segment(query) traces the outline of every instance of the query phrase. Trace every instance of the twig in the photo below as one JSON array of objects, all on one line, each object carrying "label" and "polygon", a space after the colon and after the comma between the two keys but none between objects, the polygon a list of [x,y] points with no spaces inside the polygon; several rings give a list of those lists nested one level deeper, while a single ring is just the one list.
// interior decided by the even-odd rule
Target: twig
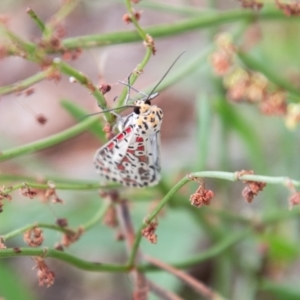
[{"label": "twig", "polygon": [[99,117],[92,117],[86,119],[72,127],[46,138],[21,146],[8,150],[1,151],[0,156],[0,162],[6,160],[26,154],[32,153],[40,150],[45,149],[60,143],[77,135],[81,133],[86,130],[95,123],[99,121]]},{"label": "twig", "polygon": [[176,294],[170,291],[166,290],[152,281],[148,280],[148,284],[150,291],[162,300],[184,300],[184,299],[180,297]]},{"label": "twig", "polygon": [[[219,242],[208,249],[202,252],[197,255],[191,257],[185,261],[172,263],[167,263],[170,265],[174,267],[174,268],[183,269],[194,266],[202,262],[220,255],[230,248],[246,238],[253,232],[253,228],[247,228],[247,229],[240,231],[236,233],[232,233],[230,236],[226,237]],[[156,271],[159,269],[153,265],[145,265],[139,267],[138,270],[149,271]]]},{"label": "twig", "polygon": [[[125,200],[121,200],[116,207],[119,223],[122,229],[123,234],[127,244],[128,253],[130,253],[132,247],[134,242],[135,236],[134,230],[131,219],[129,210],[128,209],[128,205]],[[148,286],[146,278],[143,273],[140,272],[135,269],[134,266],[138,262],[140,254],[135,256],[135,262],[131,267],[134,284],[134,299],[147,299],[148,290]]]},{"label": "twig", "polygon": [[3,95],[12,93],[16,92],[20,92],[27,88],[44,79],[47,78],[47,74],[52,71],[50,69],[46,69],[48,70],[41,72],[34,74],[34,75],[27,78],[22,81],[17,82],[12,84],[0,87],[0,95]]},{"label": "twig", "polygon": [[236,172],[232,173],[231,172],[213,171],[205,171],[203,172],[198,172],[192,173],[186,176],[179,181],[165,196],[147,218],[145,222],[141,226],[137,232],[134,244],[133,245],[131,254],[130,254],[128,263],[129,265],[133,262],[142,237],[142,230],[153,220],[154,220],[166,204],[170,201],[172,197],[177,191],[191,180],[191,178],[215,178],[227,180],[231,181],[235,181],[239,180],[244,181],[244,180],[249,181],[264,182],[270,184],[281,184],[288,187],[291,183],[295,186],[300,186],[300,181],[294,180],[287,177],[276,177],[257,175],[240,175],[240,172]]},{"label": "twig", "polygon": [[[203,29],[230,23],[242,21],[261,20],[273,20],[271,19],[291,21],[294,18],[288,18],[279,11],[277,10],[269,10],[261,11],[259,15],[256,14],[249,10],[242,10],[231,10],[222,12],[218,11],[214,13],[205,14],[201,13],[198,17],[189,18],[176,22],[172,22],[172,24],[162,24],[153,26],[145,27],[144,31],[148,33],[155,38],[175,35],[189,31]],[[88,35],[65,39],[63,42],[63,46],[68,49],[75,49],[79,47],[84,48],[89,48],[99,46],[103,46],[122,43],[128,43],[135,42],[140,40],[140,35],[134,31],[125,31],[121,32],[117,32],[98,35]]]},{"label": "twig", "polygon": [[143,255],[143,258],[150,263],[155,265],[159,267],[159,268],[167,271],[180,279],[195,290],[195,291],[208,299],[214,299],[212,300],[221,299],[225,299],[220,295],[215,292],[202,283],[202,282],[198,281],[189,275],[184,272],[173,267],[155,258],[151,257],[147,255]]},{"label": "twig", "polygon": [[69,264],[77,268],[88,271],[99,272],[128,272],[130,268],[126,265],[108,264],[103,264],[99,262],[89,262],[85,260],[79,258],[65,252],[52,249],[44,248],[7,248],[5,249],[1,249],[0,254],[0,258],[4,258],[22,256],[36,256],[49,257],[57,259]]},{"label": "twig", "polygon": [[57,231],[68,234],[73,234],[76,232],[72,229],[63,227],[51,224],[41,223],[35,222],[35,223],[28,225],[25,226],[12,231],[4,235],[1,235],[1,239],[2,237],[3,241],[6,241],[26,231],[36,227],[45,228]]},{"label": "twig", "polygon": [[37,26],[41,31],[43,34],[47,29],[47,28],[43,22],[36,14],[31,8],[27,8],[27,10],[26,11],[36,24]]}]

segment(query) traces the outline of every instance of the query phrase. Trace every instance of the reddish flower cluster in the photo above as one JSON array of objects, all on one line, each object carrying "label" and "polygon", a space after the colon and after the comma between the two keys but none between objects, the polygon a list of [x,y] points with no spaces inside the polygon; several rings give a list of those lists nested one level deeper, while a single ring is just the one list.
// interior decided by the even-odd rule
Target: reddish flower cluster
[{"label": "reddish flower cluster", "polygon": [[39,280],[39,285],[41,286],[45,285],[48,287],[49,287],[54,284],[55,276],[54,272],[50,270],[48,266],[46,264],[43,258],[39,257],[36,257],[35,260],[37,264],[35,268],[36,269],[38,269],[37,274],[37,276]]},{"label": "reddish flower cluster", "polygon": [[26,244],[27,244],[31,247],[36,247],[40,246],[43,243],[44,239],[43,232],[40,228],[36,227],[30,229],[25,232],[23,238]]},{"label": "reddish flower cluster", "polygon": [[262,1],[258,0],[240,0],[241,3],[244,8],[248,8],[256,10],[260,10],[263,6],[263,5]]},{"label": "reddish flower cluster", "polygon": [[31,199],[32,199],[37,195],[37,191],[31,188],[26,184],[24,184],[22,188],[20,190],[20,194]]},{"label": "reddish flower cluster", "polygon": [[6,200],[11,201],[12,199],[12,198],[6,191],[6,190],[5,186],[1,186],[3,187],[0,187],[0,213],[4,210],[2,209],[3,205],[3,200]]},{"label": "reddish flower cluster", "polygon": [[[259,192],[263,190],[267,183],[255,181],[246,181],[248,180],[244,181],[243,182],[248,185],[243,189],[242,194],[245,200],[249,203],[251,203],[252,202],[254,197],[258,195]],[[240,176],[249,174],[250,175],[254,174],[254,172],[253,170],[245,171],[247,170],[243,170],[239,172],[238,171],[237,177],[239,178]]]},{"label": "reddish flower cluster", "polygon": [[38,123],[42,125],[46,124],[48,120],[47,119],[43,114],[38,114],[37,116],[36,114],[36,119]]},{"label": "reddish flower cluster", "polygon": [[204,186],[205,185],[200,185],[196,192],[190,196],[190,201],[192,205],[196,207],[200,207],[204,205],[209,206],[210,204],[211,199],[214,197],[214,192],[210,190],[206,190]]},{"label": "reddish flower cluster", "polygon": [[71,232],[71,231],[64,234],[62,238],[61,245],[65,247],[69,247],[72,244],[76,242],[80,238],[84,231],[83,228],[79,227],[77,231],[78,232]]},{"label": "reddish flower cluster", "polygon": [[104,84],[101,84],[99,88],[100,92],[104,95],[105,94],[111,90],[111,85],[103,83]]},{"label": "reddish flower cluster", "polygon": [[276,0],[277,7],[284,12],[285,15],[290,16],[299,16],[300,14],[300,3],[295,1],[291,1],[291,3],[282,3],[278,0]]},{"label": "reddish flower cluster", "polygon": [[63,59],[68,61],[73,60],[79,59],[78,58],[81,54],[82,53],[82,49],[80,48],[75,48],[77,49],[69,50],[64,50],[63,53]]},{"label": "reddish flower cluster", "polygon": [[155,232],[157,228],[158,224],[158,222],[156,219],[155,221],[147,222],[148,223],[147,227],[146,227],[142,230],[142,234],[150,243],[155,244],[157,243],[157,236]]},{"label": "reddish flower cluster", "polygon": [[[128,14],[124,14],[122,19],[124,19],[122,20],[126,23],[124,24],[128,24],[132,22],[132,17]],[[139,21],[141,17],[141,13],[142,13],[141,11],[137,12],[134,11],[133,14],[134,18],[138,21]]]},{"label": "reddish flower cluster", "polygon": [[283,116],[286,120],[286,126],[293,129],[300,121],[300,104],[287,104],[287,94],[284,90],[277,88],[274,89],[274,85],[261,73],[251,71],[241,67],[235,61],[236,52],[235,48],[232,44],[230,38],[226,35],[221,35],[216,39],[217,49],[212,55],[210,59],[214,70],[217,75],[223,77],[223,83],[227,91],[227,98],[236,103],[245,102],[256,104],[264,115]]},{"label": "reddish flower cluster", "polygon": [[49,187],[46,191],[44,195],[44,196],[46,200],[46,201],[50,201],[50,200],[54,203],[63,203],[63,200],[59,198],[56,192],[55,185],[51,183],[49,183]]},{"label": "reddish flower cluster", "polygon": [[209,206],[210,204],[211,199],[214,197],[214,192],[211,190],[206,190],[205,188],[205,184],[204,180],[197,177],[192,177],[194,176],[188,175],[189,179],[197,182],[200,184],[198,188],[195,193],[190,196],[190,201],[193,206],[198,207],[205,205]]},{"label": "reddish flower cluster", "polygon": [[289,199],[289,206],[291,210],[295,205],[299,205],[300,203],[300,192],[296,192],[292,194]]},{"label": "reddish flower cluster", "polygon": [[60,227],[67,227],[68,225],[68,220],[65,218],[59,218],[56,220],[56,224]]}]

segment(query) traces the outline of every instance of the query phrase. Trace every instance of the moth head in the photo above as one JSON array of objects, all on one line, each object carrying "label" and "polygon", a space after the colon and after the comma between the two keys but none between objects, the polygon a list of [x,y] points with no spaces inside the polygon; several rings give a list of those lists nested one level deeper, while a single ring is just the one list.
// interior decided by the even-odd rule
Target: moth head
[{"label": "moth head", "polygon": [[151,104],[150,100],[142,101],[144,100],[138,100],[135,102],[134,113],[137,114],[142,114],[148,111],[151,106]]}]

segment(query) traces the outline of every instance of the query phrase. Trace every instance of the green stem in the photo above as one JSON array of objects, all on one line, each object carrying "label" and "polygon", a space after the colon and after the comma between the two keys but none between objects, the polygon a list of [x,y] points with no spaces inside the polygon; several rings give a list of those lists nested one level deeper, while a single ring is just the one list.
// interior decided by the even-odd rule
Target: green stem
[{"label": "green stem", "polygon": [[[66,228],[51,224],[41,223],[39,223],[35,222],[37,223],[27,225],[23,227],[19,228],[8,233],[0,236],[1,237],[3,241],[8,241],[7,240],[19,235],[33,228],[37,227],[41,228],[45,228],[57,231],[68,234],[75,234],[74,230],[70,228]],[[95,225],[100,222],[100,221],[104,216],[111,204],[109,203],[104,203],[91,219],[83,225],[81,227],[85,232]]]},{"label": "green stem", "polygon": [[212,114],[210,104],[211,100],[207,94],[202,93],[197,96],[196,108],[197,106],[197,128],[198,132],[197,136],[199,136],[198,141],[198,145],[197,149],[200,149],[198,155],[198,162],[197,164],[199,169],[205,169],[208,158],[210,146],[210,139],[212,127],[211,124]]},{"label": "green stem", "polygon": [[174,267],[179,268],[186,268],[190,267],[207,260],[221,255],[222,254],[231,247],[235,245],[246,238],[251,234],[252,234],[253,230],[252,228],[248,228],[243,230],[236,233],[231,232],[230,236],[227,237],[222,240],[216,245],[212,247],[206,251],[195,256],[184,262],[178,263],[173,264]]},{"label": "green stem", "polygon": [[199,17],[203,14],[213,12],[213,10],[209,8],[205,7],[201,8],[194,6],[173,5],[151,1],[142,1],[139,3],[139,7],[146,8],[154,10],[168,13],[185,14],[189,16],[197,15]]},{"label": "green stem", "polygon": [[36,223],[28,225],[25,226],[12,231],[4,235],[0,235],[3,240],[4,241],[8,240],[25,232],[33,228],[37,227],[41,228],[45,228],[57,231],[64,233],[75,233],[72,229],[68,228],[66,228],[55,225],[43,223],[37,223],[36,221]]},{"label": "green stem", "polygon": [[287,177],[276,177],[257,175],[239,175],[239,172],[235,172],[233,173],[229,172],[215,171],[205,171],[203,172],[198,172],[192,173],[186,176],[179,181],[165,196],[159,203],[156,207],[145,220],[144,224],[141,225],[136,234],[136,237],[132,249],[132,251],[129,256],[128,265],[133,265],[141,240],[142,236],[142,231],[150,222],[154,220],[163,208],[172,198],[175,193],[183,186],[194,178],[215,178],[232,181],[238,181],[236,180],[246,181],[250,181],[263,182],[271,184],[283,184],[284,186],[288,186],[292,184],[296,186],[300,185],[300,181],[293,180]]},{"label": "green stem", "polygon": [[141,234],[143,229],[147,226],[147,224],[153,220],[161,210],[164,206],[179,189],[186,184],[189,180],[187,176],[186,176],[176,184],[160,202],[157,206],[150,214],[147,218],[145,224],[142,224],[138,230],[136,234],[136,237],[131,250],[128,261],[128,265],[133,265],[135,260],[135,259],[139,246],[142,236]]},{"label": "green stem", "polygon": [[36,47],[33,43],[27,42],[22,39],[0,23],[0,32],[1,34],[1,30],[11,41],[11,42],[21,49],[27,53],[25,54],[29,54],[30,55],[26,57],[30,60],[35,60],[33,59],[32,59],[31,54],[35,51]]},{"label": "green stem", "polygon": [[79,1],[77,0],[74,0],[70,1],[64,1],[63,5],[60,8],[51,18],[49,22],[47,22],[47,27],[48,29],[43,36],[43,38],[47,40],[48,39],[52,36],[55,29],[56,25],[58,25],[62,22],[63,22],[66,17],[76,8],[79,3]]},{"label": "green stem", "polygon": [[54,23],[56,24],[61,22],[76,8],[79,3],[79,1],[77,0],[73,0],[71,1],[64,1],[63,5],[60,8],[51,18],[50,22],[48,23],[52,24]]},{"label": "green stem", "polygon": [[25,89],[46,78],[49,71],[49,70],[41,72],[34,74],[34,75],[29,77],[22,81],[12,84],[0,87],[0,95],[3,95],[16,92],[20,92]]},{"label": "green stem", "polygon": [[[231,11],[219,12],[214,12],[183,20],[169,24],[157,25],[147,27],[143,30],[153,37],[161,37],[175,35],[192,30],[197,30],[239,21],[264,20],[282,19],[291,20],[291,18],[287,18],[279,10],[270,10],[262,11],[258,14],[249,10],[229,10]],[[140,37],[138,33],[134,31],[125,31],[121,32],[117,32],[98,35],[93,35],[70,38],[63,40],[63,46],[68,49],[75,49],[79,47],[83,48],[87,48],[99,46],[105,46],[114,44],[135,42],[140,40]]]},{"label": "green stem", "polygon": [[[53,64],[58,67],[61,72],[69,76],[73,77],[83,85],[87,87],[91,92],[92,94],[96,99],[98,103],[99,107],[100,107],[105,110],[107,108],[107,104],[105,99],[103,95],[97,87],[83,74],[79,72],[75,69],[66,63],[64,62],[59,58],[55,58],[53,61]],[[113,121],[112,114],[104,112],[103,113],[108,121]]]},{"label": "green stem", "polygon": [[[152,52],[151,48],[147,47],[145,56],[144,57],[142,61],[136,68],[132,73],[130,76],[130,85],[133,85],[138,77],[140,72],[142,72],[144,68],[147,64],[150,59],[151,55],[152,57]],[[117,107],[123,105],[124,103],[124,101],[128,92],[128,88],[126,86],[119,97]]]},{"label": "green stem", "polygon": [[0,156],[0,162],[23,155],[35,152],[40,150],[45,149],[60,143],[73,137],[83,132],[95,123],[100,121],[98,117],[92,117],[86,119],[78,124],[70,128],[59,133],[43,139],[21,146],[8,150],[1,151]]},{"label": "green stem", "polygon": [[40,178],[30,176],[26,175],[18,175],[4,174],[0,174],[0,182],[23,181],[21,182],[32,183],[37,183],[37,184],[41,183],[45,183],[45,184],[50,181],[54,182],[55,186],[56,184],[60,184],[79,185],[86,186],[90,185],[91,186],[95,186],[97,185],[97,181],[85,180],[80,180],[64,178],[52,176],[49,177],[45,175],[42,179]]},{"label": "green stem", "polygon": [[147,37],[146,34],[139,24],[136,18],[135,19],[134,10],[132,7],[131,1],[129,0],[125,0],[125,5],[130,16],[131,20],[140,36],[145,42]]},{"label": "green stem", "polygon": [[[217,244],[213,246],[209,249],[201,253],[200,253],[185,261],[174,263],[168,263],[176,268],[183,269],[188,268],[195,265],[212,258],[219,256],[231,247],[233,246],[247,237],[251,234],[253,230],[248,228],[237,233],[231,233],[231,235],[226,237]],[[155,271],[159,269],[155,266],[149,265],[144,265],[137,268],[142,271]]]},{"label": "green stem", "polygon": [[45,258],[49,257],[54,258],[69,264],[77,268],[88,271],[101,272],[129,272],[129,267],[125,265],[120,265],[104,264],[97,262],[89,262],[85,260],[76,257],[70,254],[60,251],[52,249],[42,248],[44,249],[38,248],[8,248],[0,250],[0,258],[14,257],[23,256],[39,256]]},{"label": "green stem", "polygon": [[105,215],[107,211],[111,206],[112,204],[108,202],[106,203],[104,203],[92,218],[87,222],[83,225],[82,224],[82,228],[86,231],[90,229],[92,227],[100,222]]},{"label": "green stem", "polygon": [[[55,189],[58,190],[90,190],[104,188],[108,188],[108,186],[101,186],[100,184],[95,182],[96,183],[90,184],[92,183],[84,184],[70,184],[58,183],[57,185],[54,181]],[[43,190],[44,189],[49,189],[49,185],[47,184],[33,183],[24,182],[24,183],[17,184],[10,187],[2,191],[5,195],[6,194],[19,189],[21,188],[25,185],[31,188],[39,189]],[[109,186],[109,188],[113,188],[115,186]]]},{"label": "green stem", "polygon": [[42,20],[41,20],[31,8],[28,8],[27,11],[26,11],[36,24],[37,26],[41,31],[43,33],[45,32],[47,28],[46,27]]}]

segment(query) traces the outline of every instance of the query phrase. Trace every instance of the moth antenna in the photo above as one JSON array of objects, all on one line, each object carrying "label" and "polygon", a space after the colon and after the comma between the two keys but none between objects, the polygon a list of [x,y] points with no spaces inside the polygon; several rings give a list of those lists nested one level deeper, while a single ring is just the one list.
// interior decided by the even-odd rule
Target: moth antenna
[{"label": "moth antenna", "polygon": [[180,54],[179,55],[171,65],[163,76],[151,91],[146,100],[149,100],[150,97],[156,89],[168,74],[175,64],[179,59],[186,51],[184,51]]},{"label": "moth antenna", "polygon": [[34,116],[38,115],[37,114],[32,107],[29,106],[22,102],[17,99],[16,98],[16,102],[31,114]]},{"label": "moth antenna", "polygon": [[148,97],[149,95],[145,93],[138,90],[132,86],[130,84],[120,80],[118,82],[130,88],[136,92],[144,96]]},{"label": "moth antenna", "polygon": [[133,107],[132,108],[138,107],[139,106],[131,105],[124,105],[126,106],[122,106],[110,109],[103,110],[103,111],[90,114],[86,115],[83,116],[78,119],[79,120],[81,120],[87,117],[96,115],[107,112],[114,111],[120,109]]}]

